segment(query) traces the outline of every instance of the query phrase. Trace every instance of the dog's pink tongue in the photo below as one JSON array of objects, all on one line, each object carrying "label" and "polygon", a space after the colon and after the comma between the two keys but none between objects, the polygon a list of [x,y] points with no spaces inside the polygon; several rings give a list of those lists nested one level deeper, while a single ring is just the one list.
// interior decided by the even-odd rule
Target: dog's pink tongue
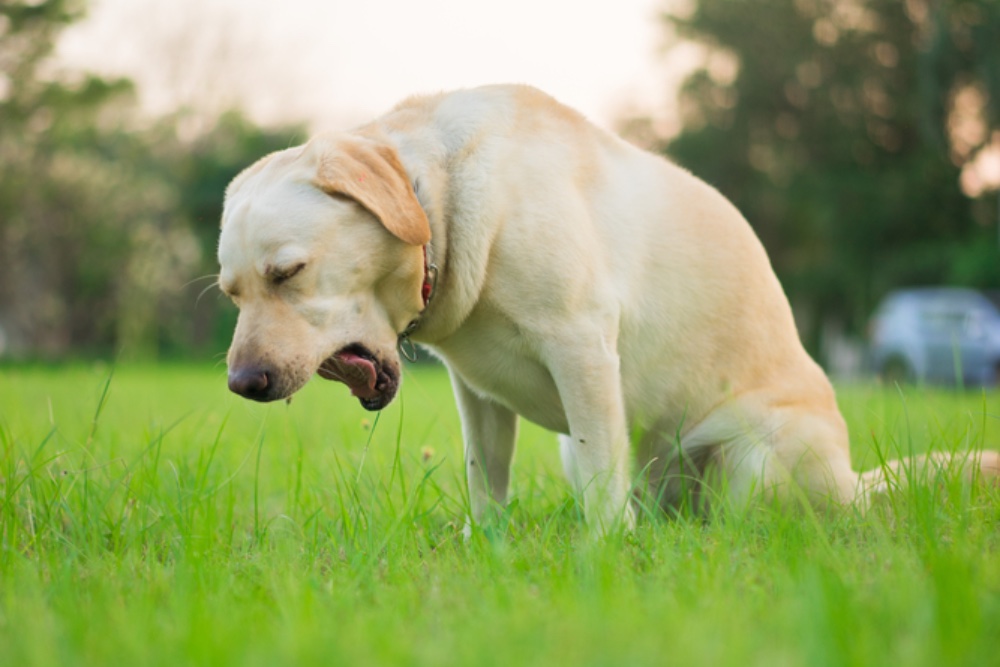
[{"label": "dog's pink tongue", "polygon": [[318,371],[321,377],[340,381],[348,386],[355,397],[362,398],[374,398],[379,394],[375,389],[377,378],[377,371],[372,361],[350,352],[343,351],[337,353],[323,364]]}]

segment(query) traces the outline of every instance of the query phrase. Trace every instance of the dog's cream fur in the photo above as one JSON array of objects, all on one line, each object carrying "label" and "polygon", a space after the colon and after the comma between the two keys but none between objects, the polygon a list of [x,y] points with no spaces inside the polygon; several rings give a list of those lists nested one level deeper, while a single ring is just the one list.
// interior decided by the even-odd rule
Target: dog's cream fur
[{"label": "dog's cream fur", "polygon": [[[243,172],[228,189],[220,242],[221,284],[242,309],[229,357],[233,389],[263,401],[288,397],[317,372],[340,379],[352,371],[370,409],[391,401],[398,372],[397,338],[413,319],[419,322],[412,336],[447,362],[462,418],[473,520],[479,520],[493,503],[505,503],[519,415],[559,433],[566,471],[584,498],[586,518],[602,530],[631,515],[628,499],[634,475],[666,505],[677,501],[685,487],[742,502],[753,496],[806,497],[816,504],[845,504],[865,495],[866,480],[851,469],[846,428],[828,380],[800,344],[789,306],[761,245],[742,215],[718,192],[682,169],[595,128],[575,112],[528,86],[496,86],[408,100],[369,125],[270,155]],[[423,245],[440,275],[426,310],[419,292],[425,276]],[[357,343],[372,353],[368,362],[339,363],[337,353]],[[994,452],[979,461],[984,468],[998,465]]]}]

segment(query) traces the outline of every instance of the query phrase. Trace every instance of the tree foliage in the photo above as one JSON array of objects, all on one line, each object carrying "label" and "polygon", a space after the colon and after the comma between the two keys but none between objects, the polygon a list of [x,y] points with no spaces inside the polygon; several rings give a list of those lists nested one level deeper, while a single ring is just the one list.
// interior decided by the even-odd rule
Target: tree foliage
[{"label": "tree foliage", "polygon": [[47,0],[40,2],[10,2],[0,5],[0,318],[0,338],[12,353],[51,356],[117,350],[128,356],[150,356],[162,351],[179,352],[212,345],[213,325],[228,312],[212,298],[196,306],[197,285],[189,284],[196,275],[214,273],[214,248],[224,186],[241,167],[267,151],[285,147],[295,130],[262,131],[234,112],[219,119],[215,128],[193,140],[181,141],[176,130],[182,116],[151,120],[138,114],[131,82],[55,70],[49,57],[60,31],[82,15],[83,3],[76,0]]},{"label": "tree foliage", "polygon": [[[1000,122],[1000,4],[994,1],[940,2],[921,0],[700,0],[687,16],[667,18],[679,36],[706,45],[706,64],[687,79],[682,89],[683,131],[664,148],[672,157],[719,188],[738,205],[758,232],[795,307],[806,322],[833,317],[860,329],[877,299],[894,286],[947,282],[1000,288],[995,202],[967,197],[960,187],[961,170],[994,136]],[[956,113],[972,114],[973,130],[956,138]],[[807,342],[815,343],[816,327],[806,327]]]}]

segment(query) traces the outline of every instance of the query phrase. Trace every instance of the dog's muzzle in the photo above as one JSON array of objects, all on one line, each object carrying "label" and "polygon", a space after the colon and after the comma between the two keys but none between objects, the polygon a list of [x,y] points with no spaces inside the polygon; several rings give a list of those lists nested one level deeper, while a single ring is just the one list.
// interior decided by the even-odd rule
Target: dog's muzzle
[{"label": "dog's muzzle", "polygon": [[317,372],[322,378],[341,382],[347,385],[353,395],[358,398],[364,408],[371,411],[380,410],[390,403],[398,390],[400,376],[398,367],[395,363],[381,361],[367,348],[359,343],[354,343],[339,350],[321,364]]}]

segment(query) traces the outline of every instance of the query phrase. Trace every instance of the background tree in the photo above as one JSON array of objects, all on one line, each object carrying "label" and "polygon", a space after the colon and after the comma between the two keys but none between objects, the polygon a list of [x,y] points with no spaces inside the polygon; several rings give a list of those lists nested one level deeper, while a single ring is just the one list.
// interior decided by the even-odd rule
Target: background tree
[{"label": "background tree", "polygon": [[212,335],[229,311],[218,299],[205,299],[196,310],[198,285],[191,282],[196,276],[215,273],[215,239],[225,184],[244,166],[266,152],[287,146],[299,129],[263,131],[233,111],[211,122],[199,119],[204,131],[179,139],[184,114],[153,120],[139,116],[130,81],[108,80],[82,73],[55,71],[49,58],[59,31],[82,15],[84,4],[76,0],[48,0],[0,4],[0,334],[10,352],[33,356],[61,356],[94,352],[112,352],[134,357],[150,357],[164,351],[175,355],[224,349],[226,343]]},{"label": "background tree", "polygon": [[[125,167],[105,158],[111,152],[127,152],[131,147],[127,134],[103,132],[112,116],[119,114],[131,91],[128,83],[80,75],[71,80],[55,80],[43,70],[58,31],[80,14],[80,3],[69,0],[51,0],[39,3],[8,3],[0,7],[0,72],[4,93],[0,108],[0,254],[0,297],[4,305],[0,324],[17,341],[43,351],[63,349],[72,339],[88,345],[104,334],[115,306],[113,296],[101,287],[110,280],[108,273],[120,268],[130,243],[120,227],[125,218],[147,208],[136,197],[115,187]],[[90,262],[80,248],[91,248],[107,262]],[[89,215],[107,207],[119,209],[123,216]],[[156,192],[149,201],[158,201],[164,193]]]},{"label": "background tree", "polygon": [[[862,327],[878,298],[895,286],[952,283],[1000,288],[995,200],[974,200],[960,189],[961,168],[990,142],[1000,124],[1000,4],[990,0],[939,3],[919,0],[700,0],[687,16],[666,18],[679,36],[706,45],[705,65],[688,78],[681,93],[684,130],[664,148],[672,157],[719,188],[737,204],[760,235],[798,314],[808,346],[816,349],[820,318],[837,318],[856,331]],[[956,117],[971,114],[974,128],[963,140],[956,137]]]}]

